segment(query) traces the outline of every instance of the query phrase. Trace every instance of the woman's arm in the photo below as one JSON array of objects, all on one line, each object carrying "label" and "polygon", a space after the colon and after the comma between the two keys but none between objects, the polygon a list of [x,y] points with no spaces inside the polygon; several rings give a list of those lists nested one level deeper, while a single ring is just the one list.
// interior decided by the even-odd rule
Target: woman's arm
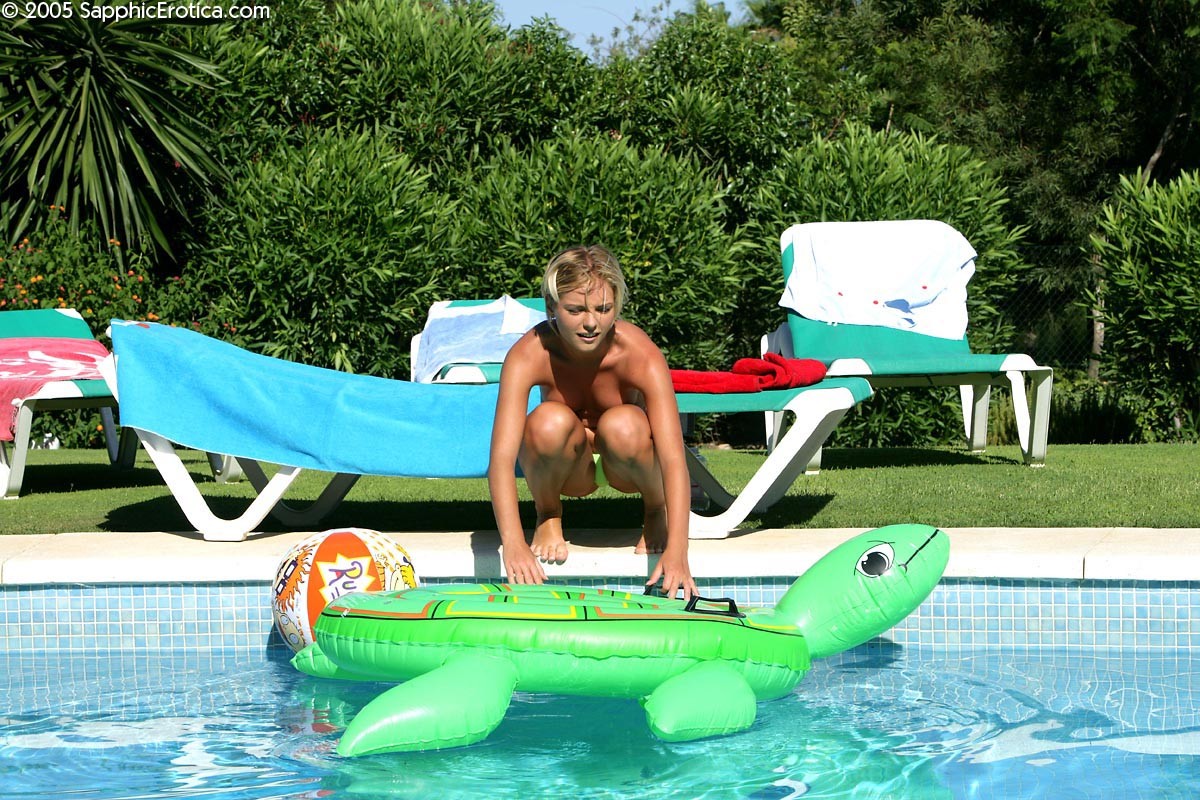
[{"label": "woman's arm", "polygon": [[533,387],[530,348],[534,343],[528,334],[510,349],[503,364],[492,438],[488,474],[488,483],[493,511],[501,538],[502,552],[507,580],[516,583],[542,583],[545,579],[544,571],[526,541],[519,513],[515,469],[524,432],[529,394]]},{"label": "woman's arm", "polygon": [[685,600],[698,592],[688,564],[688,546],[690,503],[690,483],[684,455],[684,444],[677,403],[665,357],[646,336],[642,352],[637,355],[641,373],[638,383],[643,394],[656,455],[663,478],[667,513],[667,544],[648,583],[653,586],[661,577],[664,592],[673,597],[679,587],[683,587]]}]

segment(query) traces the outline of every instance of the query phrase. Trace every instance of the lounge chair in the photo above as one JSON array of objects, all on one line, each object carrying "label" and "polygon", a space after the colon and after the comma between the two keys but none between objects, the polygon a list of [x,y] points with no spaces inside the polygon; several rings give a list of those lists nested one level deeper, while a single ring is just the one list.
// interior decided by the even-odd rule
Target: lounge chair
[{"label": "lounge chair", "polygon": [[[773,418],[792,414],[795,421],[784,438],[776,437],[779,441],[741,493],[730,492],[690,448],[685,452],[690,476],[719,511],[712,515],[690,514],[690,538],[725,538],[752,513],[763,513],[786,493],[793,481],[817,459],[821,446],[848,410],[871,395],[870,385],[860,378],[838,378],[795,389],[726,394],[678,393],[677,398],[682,417],[710,413],[767,413]],[[505,298],[494,301],[466,300],[442,301],[431,307],[426,329],[412,340],[413,377],[435,382],[485,384],[498,382],[503,354],[519,333],[544,318],[545,304],[541,298]],[[449,338],[454,342],[438,349],[444,358],[431,358],[421,345]],[[514,309],[515,302],[532,311],[517,324],[512,321]],[[473,347],[472,342],[488,342],[484,348]],[[510,328],[503,337],[500,333],[502,323]]]},{"label": "lounge chair", "polygon": [[[123,423],[135,432],[189,521],[208,540],[241,541],[270,513],[287,526],[308,526],[316,523],[338,505],[361,475],[444,477],[475,477],[486,473],[490,426],[478,424],[494,414],[497,386],[431,386],[318,368],[259,355],[186,329],[114,320],[111,327],[115,367],[108,377],[121,404]],[[242,513],[231,520],[215,515],[176,452],[175,445],[231,455],[238,462],[258,495]],[[304,468],[333,474],[321,495],[307,508],[295,508],[282,501],[285,493]],[[279,465],[271,476],[263,466]]]},{"label": "lounge chair", "polygon": [[505,296],[495,300],[456,300],[435,302],[430,308],[425,329],[410,340],[411,379],[416,382],[474,384],[498,383],[504,353],[527,330],[547,317],[543,298],[513,298]]},{"label": "lounge chair", "polygon": [[4,483],[4,499],[16,499],[21,493],[30,442],[33,417],[36,411],[99,408],[109,459],[113,464],[123,468],[131,468],[136,451],[136,440],[131,433],[118,433],[113,414],[116,400],[97,370],[97,364],[108,352],[95,338],[89,326],[75,309],[38,309],[0,312],[0,344],[5,352],[0,366],[0,395],[6,404],[11,402],[13,415],[11,455],[6,432],[0,439],[0,482]]},{"label": "lounge chair", "polygon": [[[311,526],[336,507],[361,475],[467,478],[485,476],[498,385],[426,384],[338,372],[262,356],[182,328],[114,320],[111,330],[115,364],[110,376],[126,428],[134,430],[191,524],[209,540],[242,541],[270,513],[288,527]],[[688,466],[712,495],[729,509],[715,518],[692,518],[694,538],[723,538],[754,510],[777,500],[846,410],[870,394],[869,384],[861,379],[843,379],[805,388],[740,395],[680,395],[680,409],[685,412],[794,411],[800,419],[737,498],[728,492],[693,458]],[[234,456],[258,495],[234,520],[216,516],[176,452],[175,445]],[[305,509],[283,503],[284,494],[304,468],[334,473],[320,497]],[[263,464],[280,465],[269,478]]]},{"label": "lounge chair", "polygon": [[[817,359],[827,364],[829,376],[861,376],[875,387],[959,386],[965,436],[971,452],[985,450],[991,387],[1010,388],[1024,463],[1037,467],[1044,464],[1047,446],[1053,371],[1023,354],[988,354],[972,352],[966,337],[966,285],[974,270],[975,252],[958,231],[943,223],[927,221],[810,223],[789,227],[781,237],[782,268],[788,287],[779,304],[788,310],[786,322],[762,340],[763,352]],[[780,414],[767,415],[768,449],[779,435]],[[1026,381],[1032,386],[1032,409],[1027,399]]]}]

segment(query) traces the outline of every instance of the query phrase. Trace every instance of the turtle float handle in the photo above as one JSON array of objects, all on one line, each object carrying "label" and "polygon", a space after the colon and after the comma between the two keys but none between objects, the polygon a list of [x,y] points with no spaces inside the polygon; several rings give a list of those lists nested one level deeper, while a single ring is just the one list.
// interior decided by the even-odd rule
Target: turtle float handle
[{"label": "turtle float handle", "polygon": [[[710,598],[694,595],[688,600],[684,610],[688,612],[738,618],[744,618],[745,614],[739,611],[734,599],[729,597],[717,598]],[[665,598],[669,597],[651,584],[645,588],[644,595]],[[702,608],[698,607],[700,603],[717,605],[724,604],[725,608]]]},{"label": "turtle float handle", "polygon": [[[733,598],[706,598],[694,594],[685,607],[685,611],[703,614],[744,618],[745,614],[740,612]],[[726,604],[726,608],[699,608],[698,603],[721,604]]]}]

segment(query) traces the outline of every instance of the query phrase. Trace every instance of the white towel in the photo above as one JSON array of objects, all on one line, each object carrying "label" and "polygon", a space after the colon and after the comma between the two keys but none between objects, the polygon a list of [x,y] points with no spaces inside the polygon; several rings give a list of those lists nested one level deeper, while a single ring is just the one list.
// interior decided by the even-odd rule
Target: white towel
[{"label": "white towel", "polygon": [[492,302],[471,306],[453,306],[448,303],[436,303],[431,308],[421,337],[417,360],[413,370],[413,377],[416,382],[427,383],[432,381],[445,365],[457,363],[502,363],[509,348],[528,330],[546,318],[545,314],[523,305],[507,294]]},{"label": "white towel", "polygon": [[792,268],[779,304],[806,318],[833,323],[886,326],[949,339],[962,339],[967,327],[966,285],[974,273],[975,250],[959,232],[943,222],[931,220],[836,222],[809,223],[792,226],[781,236],[781,249],[793,248]]}]

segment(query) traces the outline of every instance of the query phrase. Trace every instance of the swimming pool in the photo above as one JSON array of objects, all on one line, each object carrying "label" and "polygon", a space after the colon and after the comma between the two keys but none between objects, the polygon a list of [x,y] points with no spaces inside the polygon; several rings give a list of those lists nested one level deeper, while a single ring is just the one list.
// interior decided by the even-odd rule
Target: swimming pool
[{"label": "swimming pool", "polygon": [[[501,727],[486,742],[456,751],[341,759],[332,754],[338,731],[379,687],[311,679],[294,672],[270,637],[269,587],[266,583],[6,586],[0,592],[4,679],[0,684],[0,796],[110,798],[201,796],[234,800],[318,797],[723,797],[1189,798],[1200,795],[1200,635],[1193,622],[1200,607],[1200,582],[1035,581],[947,579],[921,608],[884,639],[817,664],[791,697],[762,705],[752,730],[720,739],[669,745],[653,739],[633,701],[519,695]],[[740,604],[773,604],[790,582],[769,578],[701,582],[705,594],[734,596]],[[634,589],[630,580],[573,581]]]}]

